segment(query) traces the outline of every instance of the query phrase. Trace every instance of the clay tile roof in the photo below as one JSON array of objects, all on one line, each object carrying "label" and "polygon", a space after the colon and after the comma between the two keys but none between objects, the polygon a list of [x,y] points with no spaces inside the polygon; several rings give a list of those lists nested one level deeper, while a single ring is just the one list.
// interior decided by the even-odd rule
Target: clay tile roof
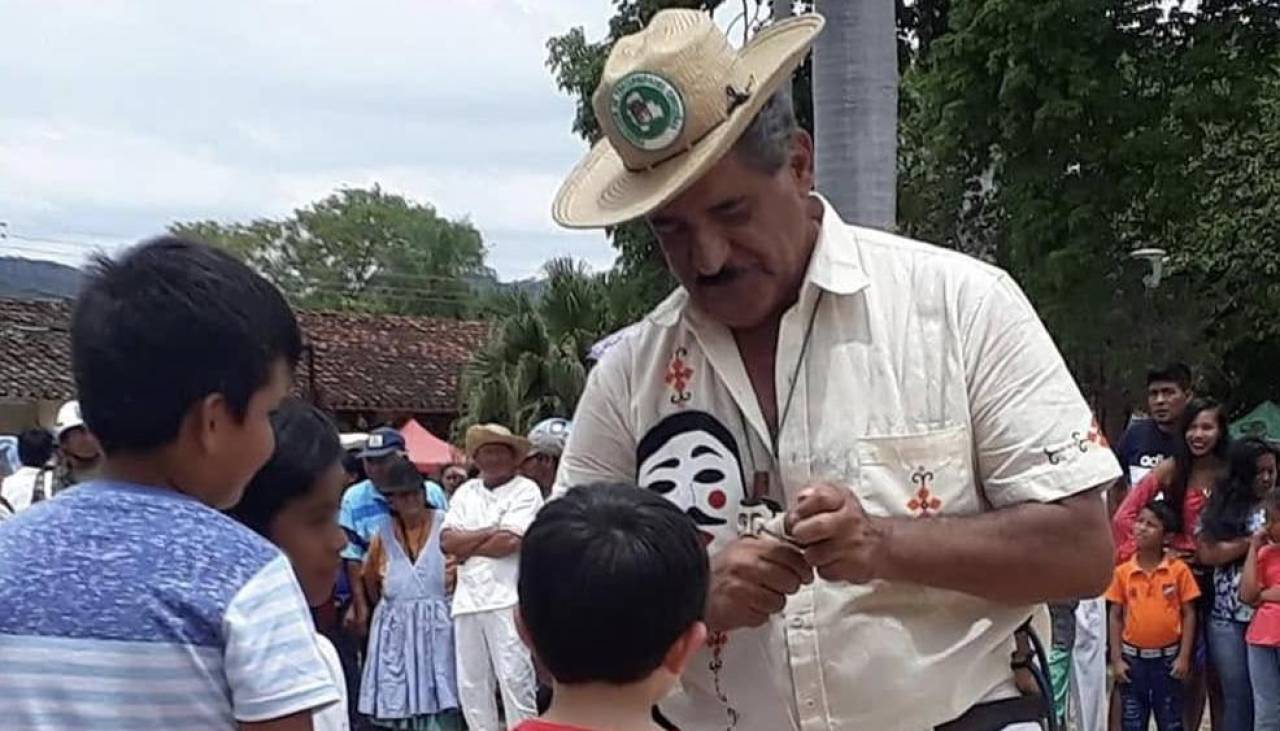
[{"label": "clay tile roof", "polygon": [[47,400],[59,401],[71,398],[75,392],[70,368],[69,302],[60,300],[13,300],[0,298],[0,400],[18,401]]},{"label": "clay tile roof", "polygon": [[[489,337],[487,323],[435,318],[324,312],[299,312],[299,320],[314,356],[304,355],[297,371],[300,389],[310,388],[313,363],[315,388],[322,404],[333,410],[383,410],[448,414],[457,413],[459,403],[458,384],[462,369],[472,353]],[[62,400],[74,397],[74,386],[71,373],[69,329],[71,302],[0,299],[0,400]]]},{"label": "clay tile roof", "polygon": [[[385,410],[453,414],[459,410],[458,384],[463,368],[473,352],[487,340],[489,331],[487,323],[436,318],[325,312],[301,312],[299,318],[309,343],[314,349],[315,380],[320,402],[333,410]],[[299,386],[309,388],[310,357],[305,353],[298,369]]]}]

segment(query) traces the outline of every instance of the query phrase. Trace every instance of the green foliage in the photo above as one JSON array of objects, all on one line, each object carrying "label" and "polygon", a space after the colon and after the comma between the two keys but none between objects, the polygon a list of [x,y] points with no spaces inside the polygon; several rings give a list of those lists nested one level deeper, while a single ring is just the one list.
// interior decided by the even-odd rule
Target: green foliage
[{"label": "green foliage", "polygon": [[[908,234],[962,249],[1007,267],[1024,286],[1086,390],[1104,401],[1123,397],[1147,364],[1179,357],[1198,362],[1220,389],[1245,393],[1244,368],[1222,366],[1261,330],[1272,335],[1276,325],[1259,319],[1275,309],[1274,286],[1264,279],[1272,238],[1265,158],[1276,121],[1257,98],[1269,88],[1274,95],[1274,62],[1280,41],[1280,4],[1273,0],[1209,0],[1193,11],[1157,0],[1044,0],[1034,3],[951,0],[945,31],[903,76],[899,218]],[[1145,292],[1140,283],[1142,267],[1128,260],[1130,250],[1156,245],[1173,253],[1173,275],[1157,292]]]},{"label": "green foliage", "polygon": [[472,292],[464,276],[484,276],[484,248],[480,233],[468,222],[442,219],[433,208],[375,188],[369,189],[343,189],[280,220],[261,219],[247,223],[226,224],[210,221],[172,224],[170,231],[211,243],[235,253],[281,288],[296,306],[315,309],[336,309],[421,315],[462,316],[471,311]]},{"label": "green foliage", "polygon": [[494,319],[493,337],[475,355],[462,376],[463,410],[454,427],[455,436],[461,436],[472,423],[499,422],[523,434],[541,418],[572,415],[586,382],[587,354],[591,345],[629,320],[632,313],[630,282],[618,286],[617,273],[593,274],[571,259],[557,259],[546,264],[547,289],[536,303],[522,293],[512,293],[493,305],[502,313]]}]

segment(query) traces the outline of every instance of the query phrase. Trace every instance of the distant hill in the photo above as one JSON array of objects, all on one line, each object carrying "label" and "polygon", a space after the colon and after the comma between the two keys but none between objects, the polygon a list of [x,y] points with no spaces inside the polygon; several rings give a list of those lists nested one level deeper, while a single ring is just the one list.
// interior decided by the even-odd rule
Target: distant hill
[{"label": "distant hill", "polygon": [[[55,298],[74,298],[78,292],[82,276],[78,269],[51,261],[35,260],[9,256],[0,256],[0,298],[26,299]],[[467,278],[477,294],[518,291],[527,294],[535,302],[545,291],[547,284],[545,279],[528,279],[511,282],[499,282],[494,274],[487,274]]]},{"label": "distant hill", "polygon": [[50,261],[34,260],[9,256],[0,256],[0,297],[25,299],[74,298],[79,291],[82,274],[77,268]]}]

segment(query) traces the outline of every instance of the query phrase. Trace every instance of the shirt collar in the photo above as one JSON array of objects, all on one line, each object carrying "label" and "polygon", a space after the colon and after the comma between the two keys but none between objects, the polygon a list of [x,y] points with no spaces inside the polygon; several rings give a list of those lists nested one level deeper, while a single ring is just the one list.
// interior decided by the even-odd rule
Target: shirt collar
[{"label": "shirt collar", "polygon": [[[836,295],[852,295],[870,286],[870,281],[863,267],[855,229],[842,220],[838,213],[824,197],[815,192],[811,194],[823,207],[822,223],[811,256],[805,280],[806,288],[811,285]],[[679,287],[650,313],[648,319],[656,325],[664,327],[674,326],[689,305],[689,298],[686,289]]]},{"label": "shirt collar", "polygon": [[[1136,553],[1128,562],[1128,574],[1131,576],[1137,573],[1145,573],[1139,563]],[[1171,560],[1166,553],[1151,573],[1154,574],[1163,571],[1171,571]]]}]

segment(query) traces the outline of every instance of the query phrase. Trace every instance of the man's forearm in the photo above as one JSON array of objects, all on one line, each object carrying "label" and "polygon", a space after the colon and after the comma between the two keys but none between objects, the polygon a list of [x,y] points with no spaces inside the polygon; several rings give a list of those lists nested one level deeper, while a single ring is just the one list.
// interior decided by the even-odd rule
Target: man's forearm
[{"label": "man's forearm", "polygon": [[518,552],[521,542],[520,536],[505,530],[499,530],[474,550],[472,555],[493,558],[503,558]]},{"label": "man's forearm", "polygon": [[450,529],[442,533],[441,540],[441,547],[443,552],[455,556],[461,562],[476,554],[477,549],[495,535],[497,529],[491,528],[476,530],[470,530]]},{"label": "man's forearm", "polygon": [[883,544],[877,577],[953,590],[1013,605],[1099,596],[1106,588],[1110,577],[1113,548],[1104,505],[1095,489],[1052,504],[1028,503],[973,516],[918,519],[882,518],[875,520]]},{"label": "man's forearm", "polygon": [[344,566],[351,595],[352,604],[360,609],[367,609],[368,605],[363,579],[362,564],[358,561],[344,559]]}]

